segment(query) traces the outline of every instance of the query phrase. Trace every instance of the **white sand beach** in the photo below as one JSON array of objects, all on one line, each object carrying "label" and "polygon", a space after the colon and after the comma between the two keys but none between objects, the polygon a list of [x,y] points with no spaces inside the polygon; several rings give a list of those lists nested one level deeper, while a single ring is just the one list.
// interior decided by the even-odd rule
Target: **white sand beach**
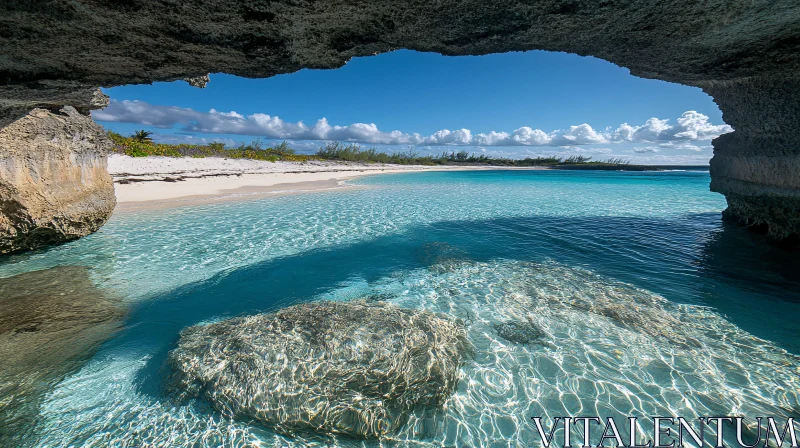
[{"label": "white sand beach", "polygon": [[300,162],[273,162],[242,159],[202,158],[142,157],[137,158],[116,154],[108,157],[108,169],[114,180],[117,200],[117,211],[172,207],[202,203],[234,200],[344,188],[354,188],[342,184],[343,181],[364,175],[422,171],[478,169],[487,169],[482,167],[430,166],[318,161]]}]

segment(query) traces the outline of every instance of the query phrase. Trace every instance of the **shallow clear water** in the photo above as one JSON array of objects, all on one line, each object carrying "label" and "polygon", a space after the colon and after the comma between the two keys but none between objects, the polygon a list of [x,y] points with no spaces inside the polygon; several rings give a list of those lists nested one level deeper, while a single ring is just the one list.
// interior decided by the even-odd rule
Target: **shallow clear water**
[{"label": "shallow clear water", "polygon": [[[373,445],[369,442],[309,434],[279,435],[251,422],[226,420],[202,402],[176,404],[163,394],[164,361],[184,327],[234,316],[268,311],[300,301],[321,299],[348,300],[376,294],[400,306],[435,310],[465,320],[476,353],[462,369],[460,385],[440,414],[413,420],[383,445],[531,446],[537,440],[530,416],[583,415],[617,416],[784,415],[797,409],[800,390],[800,267],[798,252],[772,247],[759,237],[720,222],[724,198],[708,191],[708,172],[601,172],[483,171],[414,173],[366,177],[353,182],[358,189],[115,215],[101,231],[79,241],[43,251],[5,258],[0,266],[0,277],[61,265],[88,266],[95,285],[124,300],[130,309],[123,328],[82,367],[55,386],[42,405],[41,429],[28,440],[31,446],[247,445]],[[498,325],[509,322],[529,322],[544,334],[536,343],[517,344],[498,335]],[[641,310],[635,314],[614,311],[629,305]]]}]

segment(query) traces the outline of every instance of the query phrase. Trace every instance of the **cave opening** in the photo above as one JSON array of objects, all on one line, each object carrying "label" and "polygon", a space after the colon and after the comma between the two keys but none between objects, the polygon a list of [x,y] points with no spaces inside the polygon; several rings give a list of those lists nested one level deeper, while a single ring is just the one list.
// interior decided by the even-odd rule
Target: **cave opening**
[{"label": "cave opening", "polygon": [[722,122],[722,114],[712,98],[698,88],[632,76],[628,70],[602,60],[573,54],[537,51],[454,57],[403,50],[352,59],[344,67],[333,70],[305,70],[264,79],[247,79],[224,74],[210,75],[211,81],[200,90],[183,81],[105,88],[112,101],[108,107],[94,111],[92,117],[109,130],[127,137],[140,130],[152,133],[151,138],[157,143],[220,144],[232,149],[257,139],[267,148],[286,141],[299,153],[312,154],[329,142],[361,145],[389,153],[411,151],[425,155],[438,155],[444,152],[465,152],[499,158],[522,159],[528,157],[583,157],[595,160],[624,160],[633,164],[707,166],[713,154],[711,140],[734,129]]},{"label": "cave opening", "polygon": [[0,372],[0,446],[193,445],[362,446],[427,444],[441,446],[529,445],[537,437],[531,416],[707,415],[788,416],[798,411],[800,275],[797,249],[772,243],[798,241],[800,217],[800,6],[796,0],[761,2],[502,0],[356,2],[269,0],[47,1],[0,3],[0,296],[0,349],[6,365]]}]

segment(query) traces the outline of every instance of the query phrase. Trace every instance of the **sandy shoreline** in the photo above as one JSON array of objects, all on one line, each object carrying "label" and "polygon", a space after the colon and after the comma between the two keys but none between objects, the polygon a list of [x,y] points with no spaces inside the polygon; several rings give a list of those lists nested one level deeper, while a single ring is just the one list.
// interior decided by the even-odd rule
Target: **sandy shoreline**
[{"label": "sandy shoreline", "polygon": [[344,181],[365,175],[429,171],[486,169],[490,167],[405,166],[395,165],[321,162],[272,162],[211,158],[200,159],[156,157],[134,158],[112,154],[109,158],[109,171],[114,179],[117,202],[116,211],[129,211],[170,208],[174,207],[304,193],[317,191],[356,188],[352,186],[342,185]]}]

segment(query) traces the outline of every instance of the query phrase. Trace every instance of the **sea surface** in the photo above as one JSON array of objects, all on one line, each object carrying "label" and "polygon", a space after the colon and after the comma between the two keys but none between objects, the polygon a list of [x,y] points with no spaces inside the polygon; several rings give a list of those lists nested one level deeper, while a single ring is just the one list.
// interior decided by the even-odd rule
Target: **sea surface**
[{"label": "sea surface", "polygon": [[[123,301],[128,310],[123,326],[88,361],[52,387],[41,404],[39,424],[24,444],[40,447],[83,446],[539,446],[531,417],[580,416],[697,416],[701,415],[796,416],[800,406],[800,263],[799,252],[773,247],[763,237],[721,222],[724,197],[709,191],[709,172],[467,171],[376,175],[349,181],[358,188],[162,210],[117,213],[98,233],[66,245],[0,259],[0,278],[56,266],[86,266],[96,287]],[[348,300],[376,296],[402,307],[433,310],[464,321],[475,353],[461,370],[458,388],[437,415],[411,419],[398,433],[376,442],[322,434],[278,434],[254,422],[226,419],[202,401],[175,402],[164,393],[165,360],[184,327],[231,317],[273,311],[294,303],[317,300]],[[540,332],[533,343],[516,343],[499,336],[498,327],[509,322],[529,323]]]}]

